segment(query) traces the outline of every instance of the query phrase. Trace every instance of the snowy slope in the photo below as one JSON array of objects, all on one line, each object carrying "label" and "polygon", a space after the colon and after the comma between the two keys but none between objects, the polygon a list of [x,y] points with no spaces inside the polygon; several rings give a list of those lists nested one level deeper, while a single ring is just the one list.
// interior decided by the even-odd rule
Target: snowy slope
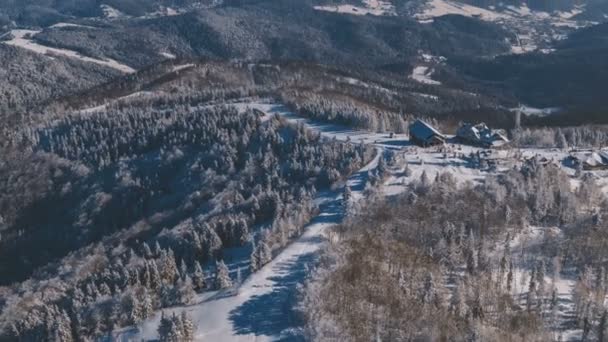
[{"label": "snowy slope", "polygon": [[19,29],[11,31],[13,38],[1,43],[22,48],[44,55],[55,55],[77,59],[84,62],[93,63],[97,64],[118,70],[124,73],[134,73],[136,70],[126,65],[111,59],[107,59],[103,60],[84,56],[75,51],[64,49],[50,47],[39,44],[30,38],[41,31]]},{"label": "snowy slope", "polygon": [[334,12],[346,14],[357,15],[373,15],[377,16],[390,15],[395,15],[395,9],[390,1],[374,0],[363,0],[365,7],[352,5],[348,4],[334,5],[320,6],[314,6],[314,9],[322,11]]}]

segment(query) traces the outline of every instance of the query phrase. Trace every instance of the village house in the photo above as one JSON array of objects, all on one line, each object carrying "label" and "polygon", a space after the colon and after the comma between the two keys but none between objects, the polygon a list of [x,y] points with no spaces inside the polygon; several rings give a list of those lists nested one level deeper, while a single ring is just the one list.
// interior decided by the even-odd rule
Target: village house
[{"label": "village house", "polygon": [[509,143],[509,140],[504,133],[498,130],[492,130],[484,123],[480,123],[476,125],[464,123],[457,131],[456,137],[463,142],[479,146],[488,147],[501,147]]},{"label": "village house", "polygon": [[410,141],[420,146],[426,147],[436,145],[443,145],[446,141],[446,136],[441,133],[436,129],[429,124],[423,121],[418,119],[413,123],[409,127]]},{"label": "village house", "polygon": [[600,151],[598,152],[593,152],[586,154],[573,154],[569,156],[570,161],[575,167],[582,166],[582,169],[590,171],[597,170],[604,170],[608,169],[608,151]]}]

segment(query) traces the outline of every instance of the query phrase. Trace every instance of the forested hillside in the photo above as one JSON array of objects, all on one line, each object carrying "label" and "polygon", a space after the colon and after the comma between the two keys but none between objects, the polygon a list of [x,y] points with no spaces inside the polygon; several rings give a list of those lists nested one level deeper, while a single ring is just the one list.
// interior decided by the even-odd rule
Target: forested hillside
[{"label": "forested hillside", "polygon": [[18,151],[5,156],[1,171],[2,245],[0,271],[4,285],[31,278],[16,287],[3,289],[2,337],[9,340],[39,340],[58,335],[79,340],[98,337],[114,328],[139,322],[157,308],[189,302],[197,292],[230,286],[222,259],[230,256],[230,248],[257,246],[251,251],[261,266],[272,258],[272,253],[298,234],[315,210],[312,199],[317,190],[327,188],[361,166],[373,153],[368,147],[332,142],[322,142],[317,135],[273,117],[263,121],[253,112],[242,113],[231,107],[197,107],[195,103],[166,102],[161,105],[127,105],[88,115],[76,115],[24,132]]},{"label": "forested hillside", "polygon": [[[569,176],[556,166],[540,164],[538,160],[531,160],[520,169],[508,171],[495,177],[489,176],[479,185],[463,184],[450,172],[437,174],[433,181],[425,171],[419,178],[413,178],[406,191],[393,198],[380,195],[360,208],[351,208],[351,219],[334,229],[336,236],[321,258],[320,267],[308,283],[303,305],[308,316],[308,338],[315,340],[337,339],[354,341],[385,340],[532,341],[562,340],[559,332],[573,327],[563,326],[561,312],[570,305],[563,292],[562,274],[579,275],[572,291],[574,319],[582,330],[582,339],[601,340],[606,331],[604,252],[600,250],[606,243],[601,214],[605,209],[605,197],[597,189],[593,176],[584,177],[578,191],[572,193]],[[529,227],[561,227],[563,233],[549,230],[539,236],[529,235]],[[563,336],[567,341],[581,339]]]}]

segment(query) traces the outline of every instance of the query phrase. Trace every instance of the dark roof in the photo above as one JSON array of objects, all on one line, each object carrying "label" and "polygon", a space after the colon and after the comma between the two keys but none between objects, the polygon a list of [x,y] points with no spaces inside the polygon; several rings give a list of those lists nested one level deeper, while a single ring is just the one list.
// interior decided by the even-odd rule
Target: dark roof
[{"label": "dark roof", "polygon": [[412,135],[419,139],[426,140],[434,136],[437,136],[443,139],[445,139],[444,135],[427,123],[419,119],[409,126],[410,135]]}]

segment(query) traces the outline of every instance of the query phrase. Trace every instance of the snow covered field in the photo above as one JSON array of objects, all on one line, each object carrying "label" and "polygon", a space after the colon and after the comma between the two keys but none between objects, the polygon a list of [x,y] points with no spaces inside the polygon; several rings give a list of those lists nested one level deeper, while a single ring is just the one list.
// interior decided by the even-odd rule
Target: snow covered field
[{"label": "snow covered field", "polygon": [[415,80],[421,83],[432,85],[439,85],[442,83],[441,82],[433,80],[431,77],[432,73],[433,75],[433,70],[426,66],[416,66],[413,70],[411,75],[410,78]]},{"label": "snow covered field", "polygon": [[573,30],[591,25],[595,23],[577,19],[577,15],[584,12],[584,8],[578,6],[567,12],[547,12],[531,10],[527,5],[516,6],[500,4],[496,6],[491,6],[484,8],[453,0],[429,0],[414,17],[421,23],[432,23],[435,18],[447,15],[459,15],[496,23],[510,30],[516,35],[516,39],[510,41],[512,54],[520,54],[535,51],[546,53],[552,52],[550,48],[553,41],[563,39]]},{"label": "snow covered field", "polygon": [[32,51],[36,53],[46,55],[52,58],[52,55],[60,56],[77,59],[84,62],[93,63],[118,70],[124,73],[134,73],[136,70],[126,65],[111,59],[98,59],[84,56],[75,51],[64,49],[50,47],[37,43],[30,38],[41,31],[18,29],[11,31],[13,38],[1,43],[22,48]]},{"label": "snow covered field", "polygon": [[348,4],[334,5],[320,6],[314,6],[314,9],[322,11],[334,12],[346,14],[357,15],[373,15],[377,16],[390,15],[395,15],[395,9],[391,2],[387,1],[377,0],[364,0],[365,7],[352,5]]}]

